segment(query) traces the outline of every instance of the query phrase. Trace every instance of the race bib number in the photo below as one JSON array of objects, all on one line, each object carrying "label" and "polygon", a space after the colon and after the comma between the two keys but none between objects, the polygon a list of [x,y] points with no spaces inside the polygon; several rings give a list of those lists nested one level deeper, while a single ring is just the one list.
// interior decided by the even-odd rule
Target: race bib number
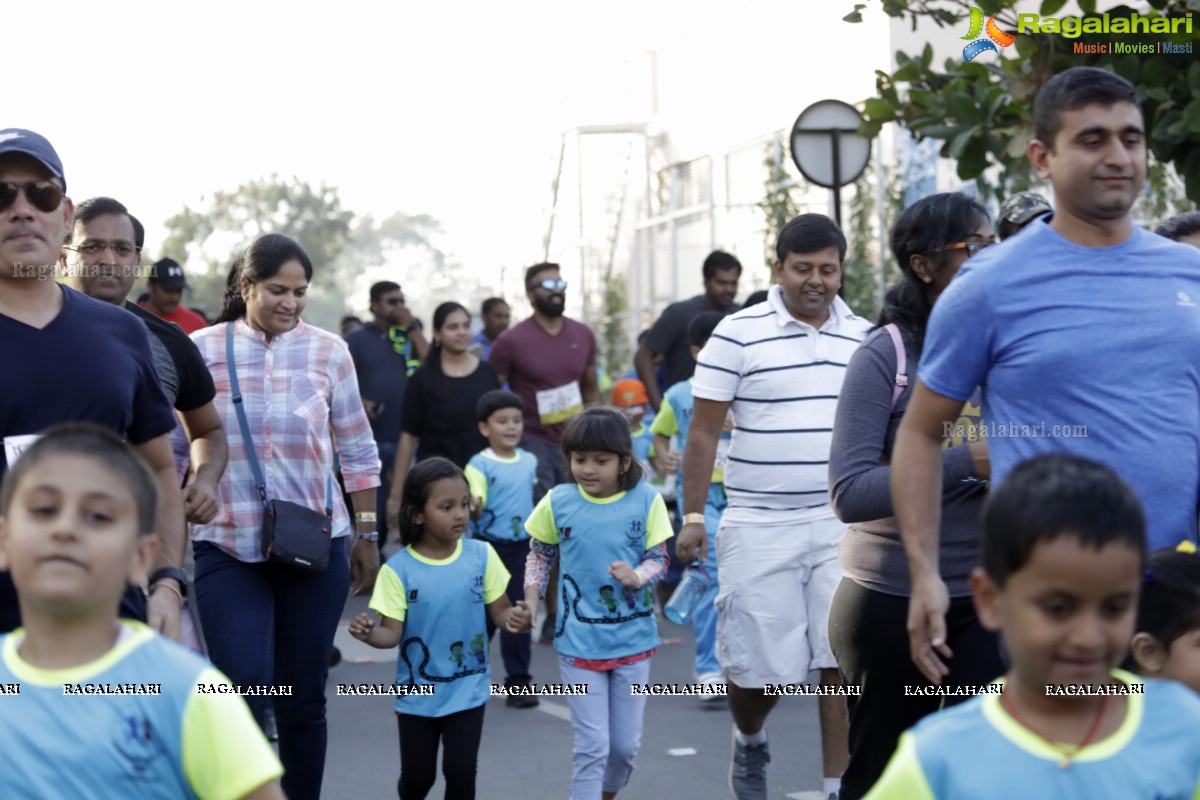
[{"label": "race bib number", "polygon": [[563,423],[582,410],[583,404],[581,392],[578,382],[573,382],[566,385],[536,392],[536,400],[540,422],[545,425]]},{"label": "race bib number", "polygon": [[731,439],[727,438],[720,438],[718,441],[711,480],[714,483],[724,483],[724,478],[725,470],[727,465]]},{"label": "race bib number", "polygon": [[21,454],[40,438],[40,434],[29,434],[25,435],[9,436],[4,438],[4,445],[6,464],[11,469],[14,465]]}]

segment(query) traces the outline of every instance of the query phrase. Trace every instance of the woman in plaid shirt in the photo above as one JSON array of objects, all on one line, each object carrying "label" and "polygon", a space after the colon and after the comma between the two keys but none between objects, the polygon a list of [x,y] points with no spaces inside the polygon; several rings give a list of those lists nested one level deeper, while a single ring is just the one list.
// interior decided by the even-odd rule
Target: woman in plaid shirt
[{"label": "woman in plaid shirt", "polygon": [[[192,526],[197,603],[211,659],[236,685],[281,687],[277,697],[246,697],[260,725],[264,725],[273,705],[284,772],[283,787],[289,798],[319,798],[326,750],[325,686],[334,633],[350,584],[358,595],[371,590],[379,567],[374,515],[379,463],[372,433],[361,402],[353,364],[343,339],[300,321],[313,271],[311,260],[294,240],[277,233],[256,238],[232,272],[218,323],[193,335],[217,386],[215,405],[223,420],[229,442],[229,463],[218,489],[220,511],[210,524]],[[259,544],[263,510],[231,396],[225,337],[231,325],[238,383],[253,443],[269,496],[321,511],[332,500],[333,518],[329,566],[322,574],[265,561]],[[357,520],[353,531],[340,491],[327,498],[327,479],[332,475],[335,445]]]}]

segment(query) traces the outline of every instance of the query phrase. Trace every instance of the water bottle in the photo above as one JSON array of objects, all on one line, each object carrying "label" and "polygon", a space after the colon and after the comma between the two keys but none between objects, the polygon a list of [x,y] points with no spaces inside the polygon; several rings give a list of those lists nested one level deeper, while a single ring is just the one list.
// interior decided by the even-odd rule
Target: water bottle
[{"label": "water bottle", "polygon": [[665,616],[672,622],[682,625],[688,623],[702,598],[708,590],[711,584],[711,578],[703,567],[697,561],[687,569],[679,584],[668,601],[664,609]]}]

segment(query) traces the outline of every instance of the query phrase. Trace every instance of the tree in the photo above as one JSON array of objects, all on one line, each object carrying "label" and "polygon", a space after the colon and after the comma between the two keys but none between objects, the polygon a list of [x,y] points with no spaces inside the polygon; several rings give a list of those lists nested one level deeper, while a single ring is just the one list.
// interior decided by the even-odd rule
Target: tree
[{"label": "tree", "polygon": [[[914,31],[919,19],[977,34],[983,17],[993,15],[1002,33],[1018,31],[1014,42],[1017,58],[984,54],[969,63],[956,53],[938,70],[933,65],[933,52],[928,43],[920,53],[896,52],[897,70],[893,73],[876,71],[876,96],[865,102],[863,134],[874,137],[889,121],[902,124],[916,137],[942,140],[941,155],[956,160],[958,176],[964,180],[974,179],[983,198],[1027,189],[1033,177],[1025,159],[1025,146],[1033,136],[1032,113],[1035,94],[1052,76],[1072,66],[1088,65],[1110,69],[1134,83],[1142,99],[1152,160],[1173,167],[1183,181],[1187,198],[1200,203],[1200,62],[1169,55],[1113,53],[1112,41],[1155,44],[1167,40],[1200,48],[1200,32],[1170,34],[1122,35],[1087,33],[1073,37],[1019,29],[1014,0],[880,0],[888,16],[911,19]],[[1148,18],[1179,19],[1200,8],[1200,0],[1148,0]],[[1102,20],[1095,0],[1076,0],[1078,13],[1083,31],[1089,19]],[[1043,0],[1038,16],[1057,18],[1068,0]],[[1109,18],[1138,16],[1137,9],[1119,5],[1106,11]],[[1076,44],[1109,44],[1107,53],[1076,52]],[[1161,169],[1150,174],[1160,190],[1170,185],[1169,172]],[[861,23],[862,2],[844,20]]]},{"label": "tree", "polygon": [[430,237],[441,230],[438,222],[428,215],[410,216],[399,212],[377,222],[369,215],[359,216],[342,206],[337,190],[324,184],[315,187],[294,177],[288,182],[275,174],[264,180],[246,182],[233,191],[216,191],[207,210],[199,211],[186,207],[166,221],[167,233],[162,254],[185,264],[205,264],[203,272],[189,275],[191,302],[214,316],[221,308],[229,266],[254,238],[268,232],[285,233],[298,241],[313,262],[314,274],[304,318],[310,324],[336,331],[339,318],[347,312],[345,292],[365,266],[382,264],[390,252],[402,248],[422,248],[432,252],[439,268],[444,268],[444,255],[431,244]]}]

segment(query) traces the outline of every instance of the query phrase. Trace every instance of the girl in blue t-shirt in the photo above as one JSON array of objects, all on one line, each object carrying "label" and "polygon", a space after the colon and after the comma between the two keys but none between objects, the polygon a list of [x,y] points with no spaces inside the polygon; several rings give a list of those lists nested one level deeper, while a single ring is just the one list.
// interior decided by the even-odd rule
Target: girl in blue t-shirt
[{"label": "girl in blue t-shirt", "polygon": [[476,764],[489,688],[490,671],[486,656],[486,615],[490,613],[495,625],[517,633],[530,627],[530,616],[523,602],[513,608],[505,594],[510,575],[489,543],[462,538],[469,521],[470,493],[463,471],[445,458],[434,458],[418,463],[405,478],[400,516],[400,540],[405,547],[389,559],[378,575],[369,607],[381,614],[378,628],[369,614],[361,613],[350,622],[350,635],[382,650],[398,646],[395,711],[398,719],[401,768],[398,790],[402,800],[424,799],[434,783],[439,742],[444,744],[443,771],[447,800],[471,800],[475,795]]},{"label": "girl in blue t-shirt", "polygon": [[668,563],[664,544],[673,534],[663,498],[645,482],[634,456],[627,418],[613,409],[589,408],[574,418],[565,432],[563,446],[568,458],[572,483],[558,485],[541,500],[525,524],[533,539],[526,567],[525,596],[532,624],[555,557],[560,557],[560,598],[555,627],[555,647],[559,654],[564,683],[572,687],[586,685],[587,693],[567,696],[575,735],[571,795],[576,800],[611,798],[628,783],[640,743],[646,695],[634,695],[632,687],[648,682],[650,657],[657,651],[658,638],[650,583],[662,575]]},{"label": "girl in blue t-shirt", "polygon": [[1138,604],[1137,624],[1126,660],[1122,667],[1143,676],[1178,681],[1200,694],[1200,556],[1191,540],[1186,540],[1174,549],[1166,548],[1155,551],[1148,559]]}]

